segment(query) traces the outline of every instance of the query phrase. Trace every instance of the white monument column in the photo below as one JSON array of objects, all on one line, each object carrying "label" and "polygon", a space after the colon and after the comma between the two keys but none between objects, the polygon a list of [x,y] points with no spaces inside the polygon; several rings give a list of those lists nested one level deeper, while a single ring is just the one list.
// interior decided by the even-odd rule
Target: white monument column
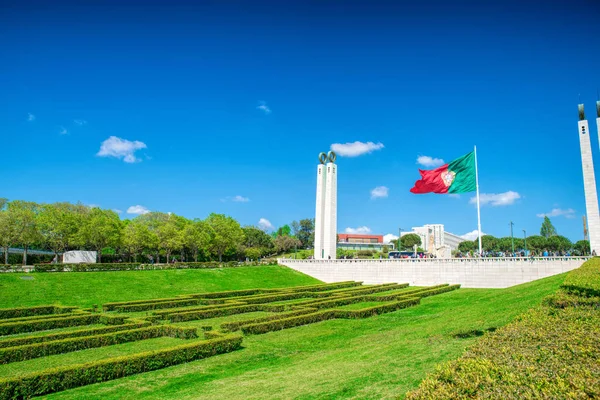
[{"label": "white monument column", "polygon": [[334,152],[330,151],[327,156],[329,161],[326,165],[326,185],[324,211],[323,236],[323,249],[324,259],[336,259],[337,253],[337,166],[335,163],[336,156]]},{"label": "white monument column", "polygon": [[[600,255],[600,215],[596,185],[589,131],[588,121],[585,118],[584,107],[583,103],[578,105],[579,117],[578,125],[579,133],[581,154],[583,174],[585,199],[590,245],[590,251],[595,251],[595,253]],[[596,122],[600,124],[600,115]]]},{"label": "white monument column", "polygon": [[[326,170],[324,164],[319,164],[317,171],[316,203],[315,223],[314,246],[314,259],[323,259],[323,223],[325,199],[325,180]],[[321,161],[321,155],[319,157]]]}]

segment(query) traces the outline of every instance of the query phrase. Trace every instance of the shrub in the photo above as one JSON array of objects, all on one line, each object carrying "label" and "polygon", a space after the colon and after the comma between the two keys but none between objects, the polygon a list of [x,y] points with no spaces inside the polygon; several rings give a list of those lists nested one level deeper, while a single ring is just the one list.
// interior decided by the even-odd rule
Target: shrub
[{"label": "shrub", "polygon": [[135,312],[159,309],[172,308],[188,306],[198,305],[199,301],[195,299],[183,299],[179,300],[175,300],[168,302],[167,301],[151,302],[137,304],[118,306],[116,309],[117,312]]},{"label": "shrub", "polygon": [[340,282],[328,284],[317,285],[303,286],[291,288],[287,288],[283,290],[295,292],[300,291],[326,291],[345,288],[361,286],[363,282],[347,281],[345,282]]},{"label": "shrub", "polygon": [[100,322],[100,315],[96,314],[86,314],[84,315],[70,316],[59,318],[9,323],[0,324],[0,336],[7,335],[52,329],[75,326],[88,325]]},{"label": "shrub", "polygon": [[241,347],[242,337],[238,336],[224,336],[216,339],[204,341],[198,341],[166,349],[141,353],[82,364],[49,369],[38,373],[33,373],[9,379],[0,379],[0,399],[28,398],[81,386],[115,379],[143,372],[155,370],[220,354],[236,350]]},{"label": "shrub", "polygon": [[127,318],[127,317],[122,316],[108,315],[103,314],[105,315],[100,315],[99,320],[100,323],[107,325],[120,325],[124,324]]},{"label": "shrub", "polygon": [[448,283],[434,286],[422,288],[407,290],[402,292],[379,296],[367,296],[367,301],[390,301],[405,297],[415,297],[419,293],[432,291],[449,287]]},{"label": "shrub", "polygon": [[335,311],[327,310],[329,311],[321,311],[288,318],[280,319],[242,326],[241,329],[244,334],[260,334],[289,328],[318,322],[335,318]]},{"label": "shrub", "polygon": [[168,315],[169,322],[180,322],[218,317],[251,312],[261,311],[264,309],[259,305],[241,305],[243,306],[224,307],[193,311],[191,312],[185,312]]},{"label": "shrub", "polygon": [[552,307],[556,308],[579,307],[589,307],[600,308],[600,297],[596,296],[592,297],[586,297],[580,296],[570,293],[561,291],[561,292],[548,296],[543,299],[543,304]]},{"label": "shrub", "polygon": [[419,304],[420,300],[419,298],[410,298],[408,299],[384,304],[365,308],[356,310],[334,310],[336,314],[336,318],[367,318],[372,316],[392,312],[401,309],[410,307]]},{"label": "shrub", "polygon": [[260,318],[240,321],[235,321],[227,323],[221,324],[220,327],[222,330],[232,332],[237,331],[242,326],[255,324],[274,320],[307,314],[313,313],[317,311],[316,309],[312,308],[308,308],[304,309],[281,314],[277,315],[268,316]]},{"label": "shrub", "polygon": [[8,347],[21,346],[29,344],[60,340],[73,337],[77,337],[97,335],[108,333],[145,327],[150,325],[150,323],[145,321],[136,321],[136,322],[120,325],[98,328],[78,330],[68,332],[51,334],[40,336],[30,336],[4,340],[0,341],[0,348]]},{"label": "shrub", "polygon": [[281,289],[246,289],[244,290],[238,290],[217,292],[207,293],[194,294],[188,295],[191,297],[207,299],[216,299],[232,297],[245,296],[259,294],[277,292]]},{"label": "shrub", "polygon": [[43,315],[54,314],[63,314],[68,313],[77,308],[78,307],[65,307],[49,305],[41,305],[43,306],[28,307],[14,308],[0,309],[0,319],[16,318],[23,317]]},{"label": "shrub", "polygon": [[586,262],[579,268],[569,272],[566,277],[561,287],[565,290],[569,292],[586,296],[600,296],[600,259],[595,258]]},{"label": "shrub", "polygon": [[116,309],[121,306],[126,306],[139,304],[152,303],[169,302],[182,300],[190,297],[188,296],[180,296],[176,297],[157,299],[153,299],[139,300],[123,302],[111,302],[103,304],[103,309],[106,311],[112,311]]}]

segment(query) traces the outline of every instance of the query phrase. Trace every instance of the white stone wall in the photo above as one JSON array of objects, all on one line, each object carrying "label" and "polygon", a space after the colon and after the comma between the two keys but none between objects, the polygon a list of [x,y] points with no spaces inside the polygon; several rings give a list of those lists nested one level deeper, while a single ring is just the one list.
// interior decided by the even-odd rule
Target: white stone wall
[{"label": "white stone wall", "polygon": [[337,241],[337,165],[330,162],[326,164],[326,181],[323,226],[323,239],[324,259],[336,259]]},{"label": "white stone wall", "polygon": [[590,133],[587,119],[578,122],[583,175],[586,210],[591,251],[594,251],[600,255],[600,216],[597,193],[591,146],[590,139]]},{"label": "white stone wall", "polygon": [[319,164],[317,171],[316,202],[315,222],[314,251],[314,259],[323,259],[323,223],[325,199],[324,195],[325,187],[325,165]]},{"label": "white stone wall", "polygon": [[557,257],[555,258],[495,258],[473,259],[400,259],[365,260],[306,260],[278,259],[279,263],[328,283],[344,281],[361,281],[367,284],[392,283],[408,283],[415,286],[428,286],[445,283],[452,284],[460,284],[466,288],[504,288],[528,282],[576,269],[589,258],[583,257]]}]

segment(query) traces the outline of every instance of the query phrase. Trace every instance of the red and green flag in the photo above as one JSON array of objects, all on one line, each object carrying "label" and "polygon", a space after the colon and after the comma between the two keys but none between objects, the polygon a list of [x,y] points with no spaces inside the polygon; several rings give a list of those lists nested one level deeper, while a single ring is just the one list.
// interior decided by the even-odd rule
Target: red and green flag
[{"label": "red and green flag", "polygon": [[433,170],[419,170],[421,175],[421,179],[415,182],[414,186],[410,191],[415,194],[434,193],[442,194],[451,193],[463,193],[476,191],[477,186],[476,181],[476,174],[475,153],[471,152],[451,162]]}]

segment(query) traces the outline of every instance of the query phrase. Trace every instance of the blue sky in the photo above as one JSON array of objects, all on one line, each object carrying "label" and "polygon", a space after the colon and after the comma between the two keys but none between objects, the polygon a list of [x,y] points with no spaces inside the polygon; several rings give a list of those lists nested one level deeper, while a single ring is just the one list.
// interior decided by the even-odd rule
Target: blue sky
[{"label": "blue sky", "polygon": [[[4,1],[0,7],[0,132],[2,136],[1,197],[42,202],[72,201],[120,210],[125,219],[145,210],[172,212],[194,219],[213,212],[229,214],[244,224],[256,224],[263,218],[276,227],[296,219],[314,217],[317,155],[335,144],[346,145],[338,158],[338,231],[367,229],[383,235],[427,223],[444,223],[448,231],[461,235],[476,230],[476,210],[469,196],[413,195],[409,191],[418,176],[419,156],[450,161],[478,147],[481,192],[489,199],[481,208],[483,231],[499,236],[509,235],[509,221],[515,221],[515,235],[539,233],[542,213],[550,213],[558,232],[576,241],[582,238],[581,216],[585,213],[577,125],[578,95],[585,104],[592,133],[596,131],[594,106],[600,81],[599,20],[600,6],[596,1],[461,2],[295,1],[278,2],[208,1],[196,4],[181,2],[64,2]],[[599,176],[598,136],[591,136]]]}]

